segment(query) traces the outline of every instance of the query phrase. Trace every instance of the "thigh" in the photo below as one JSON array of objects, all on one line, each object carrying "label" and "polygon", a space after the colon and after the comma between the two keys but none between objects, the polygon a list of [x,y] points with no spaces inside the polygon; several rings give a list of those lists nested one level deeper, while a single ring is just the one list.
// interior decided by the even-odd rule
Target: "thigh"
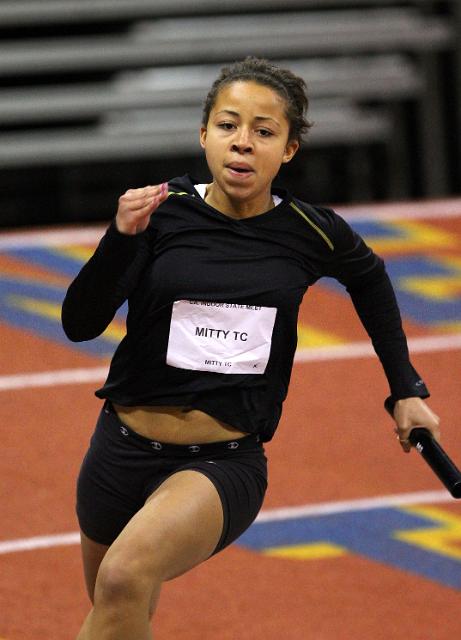
[{"label": "thigh", "polygon": [[188,464],[185,468],[197,470],[209,477],[215,486],[220,496],[223,508],[223,531],[214,553],[217,553],[236,540],[252,523],[261,509],[267,487],[267,462],[262,445],[252,451],[239,454],[232,454],[222,457],[217,456],[213,459]]},{"label": "thigh", "polygon": [[191,470],[183,470],[170,475],[150,496],[143,507],[130,521],[109,549],[100,568],[105,578],[107,573],[124,571],[144,582],[149,582],[153,585],[179,576],[211,556],[221,537],[223,526],[223,512],[221,499],[212,481],[199,471]]},{"label": "thigh", "polygon": [[81,545],[81,550],[85,582],[89,597],[92,603],[94,603],[94,593],[97,576],[100,565],[106,554],[109,546],[100,544],[87,537],[84,532],[80,531]]}]

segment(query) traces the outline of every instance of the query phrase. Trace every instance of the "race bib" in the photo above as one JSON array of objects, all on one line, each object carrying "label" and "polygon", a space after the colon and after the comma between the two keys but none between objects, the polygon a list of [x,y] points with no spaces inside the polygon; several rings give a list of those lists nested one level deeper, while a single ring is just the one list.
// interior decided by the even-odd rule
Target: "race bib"
[{"label": "race bib", "polygon": [[272,336],[277,308],[237,304],[179,300],[173,305],[166,361],[168,365],[183,369],[215,372],[227,374],[264,374],[270,354]]}]

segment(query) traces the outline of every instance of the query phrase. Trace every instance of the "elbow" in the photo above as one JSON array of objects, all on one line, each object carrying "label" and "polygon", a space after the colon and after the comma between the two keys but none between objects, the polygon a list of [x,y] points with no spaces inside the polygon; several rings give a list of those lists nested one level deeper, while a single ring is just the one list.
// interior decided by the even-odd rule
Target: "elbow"
[{"label": "elbow", "polygon": [[100,336],[111,322],[112,318],[101,317],[93,314],[92,315],[79,313],[75,308],[71,309],[64,302],[61,312],[61,322],[63,330],[67,338],[72,342],[80,342],[92,340]]},{"label": "elbow", "polygon": [[63,325],[63,329],[65,334],[69,341],[70,341],[75,343],[84,341],[89,338],[87,338],[73,328],[68,328]]},{"label": "elbow", "polygon": [[62,303],[61,310],[61,325],[66,336],[71,342],[79,342],[85,340],[82,334],[81,328],[81,324],[78,311],[78,306],[69,294],[69,289]]},{"label": "elbow", "polygon": [[90,339],[81,328],[75,321],[71,322],[71,323],[66,320],[64,316],[62,316],[62,327],[65,334],[68,339],[72,342],[81,342]]},{"label": "elbow", "polygon": [[71,314],[69,314],[64,300],[61,310],[61,325],[66,336],[70,341],[74,342],[78,342],[81,340],[80,335],[78,331],[78,327],[73,319],[71,321]]},{"label": "elbow", "polygon": [[73,323],[70,325],[63,322],[62,325],[64,332],[66,336],[70,341],[75,343],[80,342],[88,341],[93,339],[99,336],[101,332],[94,332],[94,330],[89,330],[87,327],[77,326]]},{"label": "elbow", "polygon": [[97,336],[91,335],[84,323],[81,319],[78,314],[70,311],[64,303],[61,313],[61,322],[63,330],[67,338],[72,342],[80,342],[89,340]]}]

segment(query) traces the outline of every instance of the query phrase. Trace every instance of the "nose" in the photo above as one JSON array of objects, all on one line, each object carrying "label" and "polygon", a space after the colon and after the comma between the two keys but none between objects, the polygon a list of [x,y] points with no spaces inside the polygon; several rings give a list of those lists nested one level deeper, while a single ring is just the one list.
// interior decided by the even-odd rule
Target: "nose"
[{"label": "nose", "polygon": [[253,148],[253,144],[251,140],[249,132],[246,129],[242,128],[236,131],[236,135],[232,143],[231,150],[240,153],[247,153],[252,152]]}]

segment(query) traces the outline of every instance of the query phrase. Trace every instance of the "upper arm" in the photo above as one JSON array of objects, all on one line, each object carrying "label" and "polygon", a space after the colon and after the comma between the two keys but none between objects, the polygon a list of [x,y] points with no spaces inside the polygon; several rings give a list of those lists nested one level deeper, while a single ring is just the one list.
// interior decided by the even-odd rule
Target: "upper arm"
[{"label": "upper arm", "polygon": [[350,291],[358,289],[374,281],[380,280],[385,274],[384,262],[365,242],[361,236],[340,216],[331,210],[325,210],[327,213],[326,218],[327,232],[331,238],[334,248],[328,262],[326,275],[336,278],[340,282]]}]

